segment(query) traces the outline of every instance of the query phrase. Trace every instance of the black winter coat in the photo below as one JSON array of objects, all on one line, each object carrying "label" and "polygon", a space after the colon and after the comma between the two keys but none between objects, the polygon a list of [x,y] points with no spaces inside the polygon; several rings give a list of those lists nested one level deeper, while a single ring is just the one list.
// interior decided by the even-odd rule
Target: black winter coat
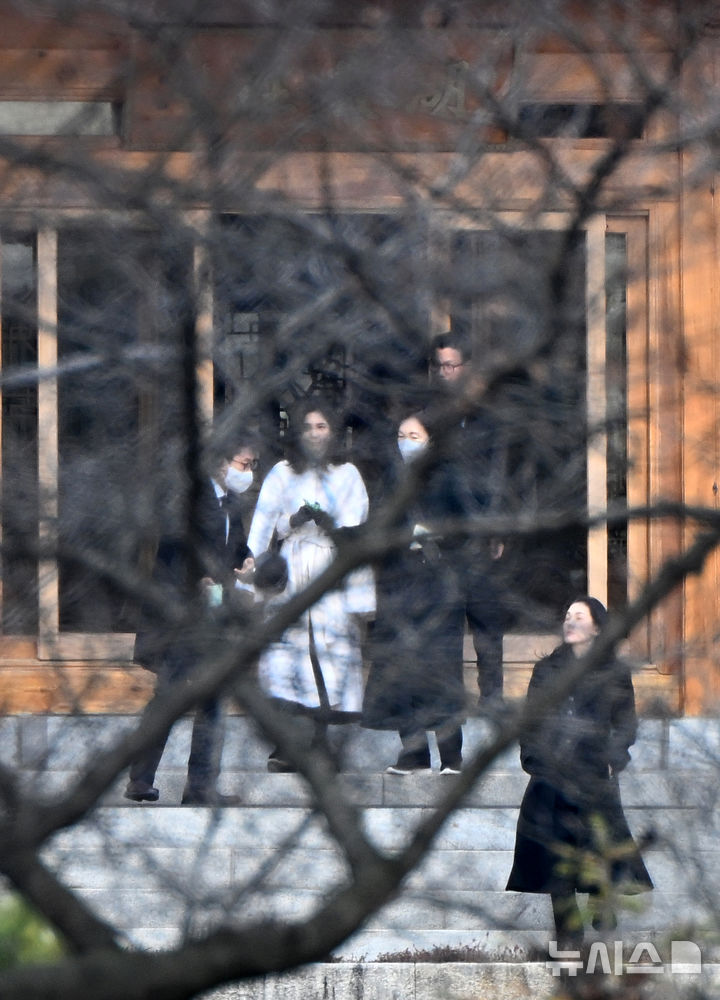
[{"label": "black winter coat", "polygon": [[[631,675],[628,666],[622,660],[614,660],[581,678],[572,692],[520,741],[521,764],[531,777],[522,801],[517,829],[514,862],[506,889],[518,891],[565,893],[573,890],[599,892],[606,881],[621,886],[624,892],[636,892],[652,888],[652,883],[624,817],[617,775],[630,762],[629,748],[635,740],[637,725]],[[564,644],[535,665],[526,700],[530,709],[575,658]]]},{"label": "black winter coat", "polygon": [[[466,708],[462,655],[465,614],[462,580],[461,543],[434,536],[418,536],[418,540],[405,550],[389,554],[377,571],[377,612],[368,645],[371,663],[363,704],[362,725],[368,728],[395,730],[417,729],[434,730],[449,724],[460,725],[464,720]],[[417,503],[407,516],[408,526],[438,522],[447,517],[457,517],[460,510],[446,465],[441,465],[433,471]]]}]

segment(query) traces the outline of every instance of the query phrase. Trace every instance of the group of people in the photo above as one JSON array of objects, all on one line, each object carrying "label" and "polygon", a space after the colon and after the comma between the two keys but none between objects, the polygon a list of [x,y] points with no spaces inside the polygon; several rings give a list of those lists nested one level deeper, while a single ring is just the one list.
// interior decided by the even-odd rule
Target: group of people
[{"label": "group of people", "polygon": [[[402,776],[431,770],[428,731],[436,734],[441,774],[458,774],[461,768],[467,698],[463,674],[463,643],[466,621],[470,625],[477,657],[481,703],[492,713],[502,704],[502,611],[493,581],[493,568],[505,549],[501,540],[473,533],[495,501],[490,484],[496,462],[490,415],[460,407],[451,420],[446,407],[426,406],[398,414],[394,429],[397,461],[388,468],[377,504],[388,543],[374,565],[360,565],[320,597],[259,654],[259,685],[278,708],[307,724],[307,748],[326,745],[327,726],[347,722],[399,733],[399,755],[386,773]],[[541,706],[521,742],[521,763],[531,777],[521,808],[509,890],[551,893],[558,937],[576,942],[582,924],[574,897],[577,889],[603,896],[586,856],[603,843],[613,845],[610,879],[649,889],[651,884],[622,813],[616,775],[627,763],[637,727],[629,668],[615,660],[581,678],[557,703],[542,700],[575,657],[586,654],[607,613],[600,603],[587,596],[572,603],[564,621],[564,641],[553,654],[536,664],[528,692],[528,707]],[[370,501],[360,470],[342,456],[340,431],[332,405],[320,396],[309,396],[291,414],[285,458],[272,467],[262,483],[246,538],[238,501],[253,483],[260,453],[256,441],[243,440],[218,459],[198,501],[199,516],[194,548],[184,539],[162,539],[153,573],[158,583],[182,580],[188,592],[199,587],[211,604],[229,594],[267,610],[303,591],[332,563],[344,531],[361,526],[369,517]],[[158,673],[154,701],[191,677],[198,652],[186,636],[162,626],[150,612],[138,628],[135,660]],[[229,805],[237,801],[216,791],[218,702],[214,696],[196,708],[183,804]],[[448,333],[435,341],[432,362],[439,379],[451,393],[466,386],[470,359],[463,340]],[[135,801],[157,801],[155,775],[170,730],[132,763],[125,797]],[[291,753],[281,744],[271,751],[266,767],[273,772],[295,771]],[[598,917],[607,926],[613,918],[607,906]],[[363,662],[370,663],[364,685]]]},{"label": "group of people", "polygon": [[[391,501],[402,476],[435,438],[433,458],[417,476],[415,498],[388,521],[386,531],[413,534],[409,544],[391,545],[377,564],[354,569],[340,587],[331,588],[260,654],[258,668],[260,683],[276,704],[295,714],[314,718],[313,740],[323,742],[328,724],[357,719],[370,728],[393,729],[400,734],[401,753],[388,772],[403,775],[430,768],[427,730],[438,732],[442,772],[460,771],[465,700],[462,660],[464,623],[470,624],[477,654],[480,697],[490,712],[502,699],[502,623],[493,594],[492,564],[502,553],[502,543],[478,539],[461,527],[489,509],[491,469],[494,459],[487,414],[462,415],[448,426],[443,405],[419,410],[414,406],[399,414],[391,432],[394,458],[385,469],[371,500],[380,509]],[[201,587],[209,600],[222,603],[229,594],[266,607],[299,593],[334,560],[336,532],[365,523],[372,503],[358,467],[343,456],[341,428],[330,400],[310,395],[293,409],[284,442],[286,457],[272,467],[262,481],[246,536],[242,500],[257,480],[260,444],[249,436],[233,442],[226,454],[217,454],[197,499],[194,532],[162,538],[155,561],[154,582],[177,594],[191,595]],[[191,677],[199,654],[193,642],[147,608],[137,630],[135,660],[157,673],[156,692],[146,711]],[[218,703],[214,697],[197,708],[183,803],[231,804],[216,791]],[[448,333],[435,341],[432,360],[436,386],[448,401],[468,382],[469,347],[461,337]],[[158,801],[154,780],[167,734],[132,763],[125,796],[135,801]],[[291,770],[293,764],[278,746],[267,761],[270,771]],[[455,519],[453,531],[439,532],[431,526],[444,519]],[[367,688],[363,690],[363,661],[372,663]]]}]

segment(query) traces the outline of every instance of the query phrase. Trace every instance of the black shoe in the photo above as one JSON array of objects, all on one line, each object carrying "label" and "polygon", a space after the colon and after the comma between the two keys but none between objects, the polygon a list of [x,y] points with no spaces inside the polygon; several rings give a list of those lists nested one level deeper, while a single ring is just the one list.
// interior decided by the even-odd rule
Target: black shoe
[{"label": "black shoe", "polygon": [[446,763],[441,765],[440,774],[449,775],[456,775],[461,773],[462,761],[458,762],[454,762]]},{"label": "black shoe", "polygon": [[212,807],[229,807],[241,805],[241,801],[239,796],[227,795],[215,791],[193,790],[184,792],[181,801],[181,805],[192,805]]},{"label": "black shoe", "polygon": [[481,713],[494,714],[503,714],[508,710],[509,706],[502,694],[495,694],[489,695],[480,695],[478,699],[478,707]]},{"label": "black shoe", "polygon": [[[581,929],[577,931],[570,931],[556,932],[556,939],[555,943],[558,951],[567,952],[581,952],[584,946],[584,933]],[[557,959],[557,955],[553,956],[551,952],[549,957]]]},{"label": "black shoe", "polygon": [[478,704],[477,715],[496,727],[501,728],[513,720],[514,712],[512,705],[507,702],[502,696],[492,696],[487,698],[480,698]]},{"label": "black shoe", "polygon": [[611,910],[606,910],[593,916],[592,921],[592,927],[597,931],[611,931],[617,929],[617,918],[615,913]]},{"label": "black shoe", "polygon": [[401,753],[396,763],[386,768],[384,773],[404,776],[412,774],[426,774],[431,772],[431,763],[429,755],[424,756],[421,754],[405,753]]},{"label": "black shoe", "polygon": [[289,762],[273,754],[268,758],[267,767],[268,772],[273,773],[297,773],[297,768]]},{"label": "black shoe", "polygon": [[153,802],[159,800],[159,790],[146,782],[135,780],[130,780],[124,792],[124,797],[130,800],[140,802],[144,801]]}]

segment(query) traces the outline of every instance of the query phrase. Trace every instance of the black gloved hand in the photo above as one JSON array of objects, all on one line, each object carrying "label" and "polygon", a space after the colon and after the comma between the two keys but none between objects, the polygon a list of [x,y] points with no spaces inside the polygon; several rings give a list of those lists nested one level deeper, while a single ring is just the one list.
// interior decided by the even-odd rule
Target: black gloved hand
[{"label": "black gloved hand", "polygon": [[312,518],[320,529],[329,535],[335,528],[335,522],[331,515],[322,510],[313,510],[311,513]]},{"label": "black gloved hand", "polygon": [[631,760],[630,752],[625,748],[619,748],[611,752],[609,763],[613,774],[616,775],[625,769]]},{"label": "black gloved hand", "polygon": [[307,504],[303,504],[295,513],[290,516],[289,521],[290,527],[294,529],[299,527],[313,519],[314,513],[312,509]]}]

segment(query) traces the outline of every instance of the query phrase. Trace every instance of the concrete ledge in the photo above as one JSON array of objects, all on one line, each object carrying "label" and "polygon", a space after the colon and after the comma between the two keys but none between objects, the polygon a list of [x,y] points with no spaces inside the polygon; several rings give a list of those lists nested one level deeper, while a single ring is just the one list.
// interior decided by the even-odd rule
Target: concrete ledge
[{"label": "concrete ledge", "polygon": [[[555,996],[560,980],[552,975],[543,962],[531,963],[455,963],[317,964],[287,973],[248,981],[203,994],[203,1000],[307,1000],[314,998],[377,1000],[518,1000],[541,1000]],[[720,966],[707,964],[700,975],[654,974],[644,995],[653,1000],[681,1000],[700,995],[715,996],[720,982]],[[632,986],[636,985],[637,976],[629,976]],[[613,984],[618,986],[621,977],[613,977]],[[607,980],[608,976],[597,974],[599,978]]]},{"label": "concrete ledge", "polygon": [[203,1000],[294,1000],[322,998],[376,1000],[472,1000],[524,1000],[549,995],[553,985],[552,975],[540,963],[479,965],[468,963],[426,964],[384,963],[380,964],[334,965],[313,965],[294,972],[242,983],[203,995]]}]

